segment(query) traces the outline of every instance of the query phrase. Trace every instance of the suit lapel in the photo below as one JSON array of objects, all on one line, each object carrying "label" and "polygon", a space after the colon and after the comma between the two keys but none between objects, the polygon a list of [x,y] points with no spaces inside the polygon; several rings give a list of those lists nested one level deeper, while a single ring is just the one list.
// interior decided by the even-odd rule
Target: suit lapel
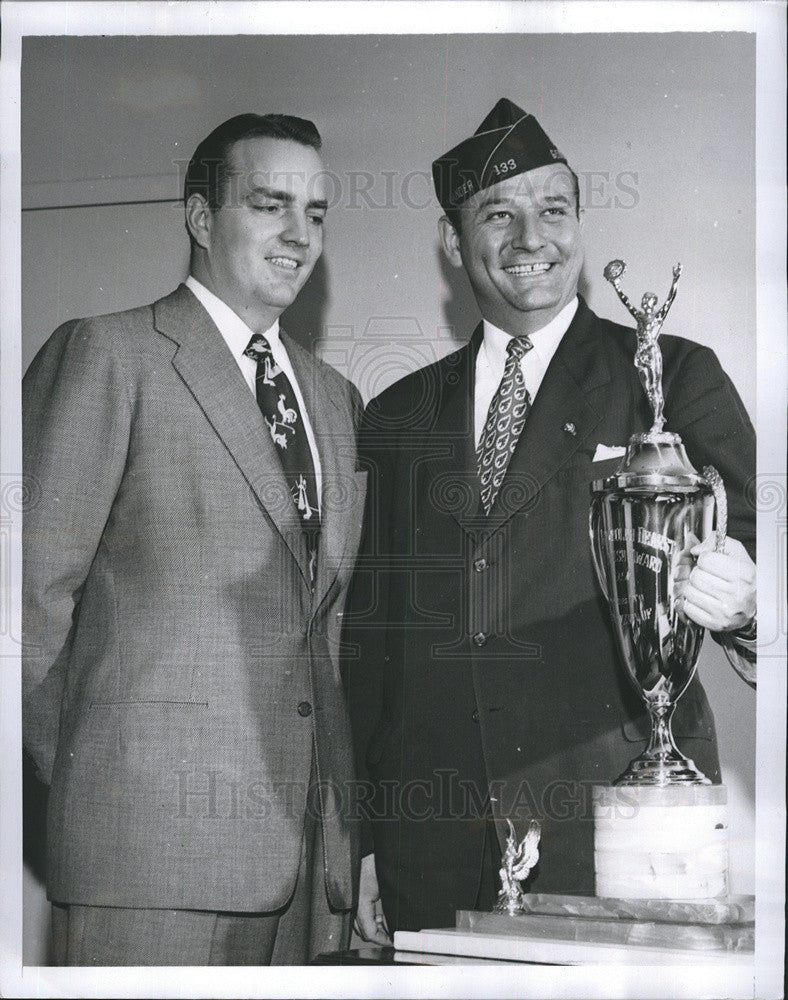
[{"label": "suit lapel", "polygon": [[285,541],[307,581],[308,568],[305,549],[302,543],[302,529],[279,458],[256,402],[224,340],[207,313],[184,284],[173,293],[154,304],[154,327],[178,346],[172,363],[232,457],[260,503]]},{"label": "suit lapel", "polygon": [[489,535],[508,521],[515,512],[533,503],[539,492],[572,455],[590,439],[604,412],[610,375],[606,363],[598,350],[597,319],[580,297],[578,309],[549,366],[510,464],[498,499],[488,517],[480,513],[474,425],[475,360],[483,335],[483,324],[478,325],[469,343],[454,356],[456,363],[443,365],[436,417],[431,439],[442,446],[443,454],[429,461],[436,494],[463,498],[463,502],[451,504],[450,512],[464,530],[475,538],[480,528]]},{"label": "suit lapel", "polygon": [[603,416],[610,374],[599,348],[596,317],[580,297],[577,311],[547,370],[510,463],[501,491],[488,519],[490,530],[495,531],[518,510],[533,502],[541,489],[590,437]]},{"label": "suit lapel", "polygon": [[434,495],[440,503],[442,498],[447,498],[443,508],[453,517],[464,531],[471,533],[478,527],[479,485],[475,453],[474,426],[474,395],[476,354],[481,343],[483,327],[480,323],[468,343],[458,351],[442,359],[437,367],[438,383],[429,389],[436,395],[436,412],[429,438],[433,454],[426,462]]}]

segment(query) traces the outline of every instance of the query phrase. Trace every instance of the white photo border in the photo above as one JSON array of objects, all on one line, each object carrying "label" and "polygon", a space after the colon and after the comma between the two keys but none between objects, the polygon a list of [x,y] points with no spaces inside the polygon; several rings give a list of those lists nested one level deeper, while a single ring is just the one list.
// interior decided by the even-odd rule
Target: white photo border
[{"label": "white photo border", "polygon": [[[786,391],[785,150],[785,6],[783,2],[693,2],[689,0],[530,2],[472,2],[449,0],[374,2],[293,0],[289,2],[2,3],[2,57],[0,71],[2,145],[0,235],[2,422],[0,429],[1,486],[5,489],[21,468],[20,390],[21,374],[21,284],[20,75],[22,38],[27,35],[141,35],[336,34],[339,23],[347,34],[430,34],[459,33],[562,33],[743,31],[756,34],[757,110],[757,365],[758,463],[785,492]],[[311,968],[307,971],[288,969],[67,969],[22,967],[21,879],[22,875],[21,745],[19,649],[11,637],[20,633],[21,540],[19,515],[14,517],[3,554],[10,577],[1,581],[12,597],[9,633],[0,635],[0,719],[2,778],[0,897],[0,992],[6,996],[290,997],[517,996],[528,997],[779,996],[783,988],[784,901],[775,888],[784,885],[785,831],[785,659],[777,654],[762,663],[757,696],[757,821],[755,974],[708,967],[661,968],[512,966],[507,967]],[[759,625],[764,634],[785,634],[784,594],[775,593],[775,581],[785,577],[785,505],[779,513],[758,517],[758,570],[760,594]]]}]

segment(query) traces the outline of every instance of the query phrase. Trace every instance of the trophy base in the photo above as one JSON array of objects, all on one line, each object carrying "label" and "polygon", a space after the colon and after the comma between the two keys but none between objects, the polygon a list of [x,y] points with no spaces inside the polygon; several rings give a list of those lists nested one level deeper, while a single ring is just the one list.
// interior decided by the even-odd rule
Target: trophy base
[{"label": "trophy base", "polygon": [[600,897],[650,899],[690,900],[725,898],[728,892],[728,817],[726,788],[722,785],[687,784],[659,787],[596,786],[593,790],[594,814],[594,859],[596,895]]},{"label": "trophy base", "polygon": [[648,786],[664,788],[673,785],[711,785],[710,781],[696,766],[692,760],[677,754],[669,756],[661,756],[650,758],[641,756],[633,760],[625,772],[612,783],[616,786]]}]

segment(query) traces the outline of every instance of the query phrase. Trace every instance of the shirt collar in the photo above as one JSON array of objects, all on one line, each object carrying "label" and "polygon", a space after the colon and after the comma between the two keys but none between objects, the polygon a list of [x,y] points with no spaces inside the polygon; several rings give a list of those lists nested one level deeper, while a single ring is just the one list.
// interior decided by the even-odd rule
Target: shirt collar
[{"label": "shirt collar", "polygon": [[[222,300],[190,274],[187,278],[185,284],[195,295],[206,310],[224,338],[234,357],[241,358],[255,332]],[[279,338],[279,319],[264,333],[272,348]]]},{"label": "shirt collar", "polygon": [[[578,299],[576,295],[549,323],[528,336],[537,355],[544,362],[549,362],[572,321],[578,307]],[[489,365],[494,368],[501,368],[505,365],[507,345],[513,336],[484,319],[483,324],[483,346]]]}]

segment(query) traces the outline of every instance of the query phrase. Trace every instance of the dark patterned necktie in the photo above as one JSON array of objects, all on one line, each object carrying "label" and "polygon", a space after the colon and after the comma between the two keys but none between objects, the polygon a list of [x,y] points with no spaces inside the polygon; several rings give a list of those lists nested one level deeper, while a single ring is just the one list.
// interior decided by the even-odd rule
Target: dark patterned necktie
[{"label": "dark patterned necktie", "polygon": [[530,406],[530,398],[520,364],[521,359],[533,346],[528,337],[514,337],[507,344],[507,357],[501,382],[490,404],[486,421],[477,449],[477,463],[481,486],[481,499],[485,514],[489,515],[498,493],[525,422]]},{"label": "dark patterned necktie", "polygon": [[314,580],[314,562],[320,525],[316,477],[312,455],[303,421],[293,387],[287,376],[275,361],[268,341],[263,335],[254,335],[243,354],[257,363],[256,384],[256,398],[272,440],[280,457],[287,482],[307,536],[310,559],[310,572]]}]

